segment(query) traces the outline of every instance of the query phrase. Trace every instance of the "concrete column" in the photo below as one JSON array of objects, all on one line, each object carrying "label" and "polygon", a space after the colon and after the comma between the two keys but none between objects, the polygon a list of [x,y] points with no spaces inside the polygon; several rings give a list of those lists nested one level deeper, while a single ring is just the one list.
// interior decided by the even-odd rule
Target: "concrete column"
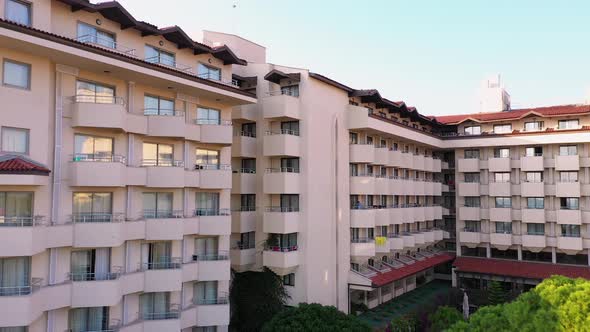
[{"label": "concrete column", "polygon": [[520,262],[522,259],[522,245],[518,245],[517,248],[517,257]]},{"label": "concrete column", "polygon": [[135,109],[134,96],[135,82],[131,81],[128,81],[127,88],[127,112],[132,114]]},{"label": "concrete column", "polygon": [[[556,248],[554,247],[551,248],[552,252],[552,263],[554,264],[558,263],[556,261]],[[590,256],[589,259],[590,261]]]},{"label": "concrete column", "polygon": [[486,246],[486,256],[487,258],[491,258],[491,247],[490,243],[487,243]]},{"label": "concrete column", "polygon": [[590,247],[588,250],[587,248],[588,261],[588,265],[590,265]]}]

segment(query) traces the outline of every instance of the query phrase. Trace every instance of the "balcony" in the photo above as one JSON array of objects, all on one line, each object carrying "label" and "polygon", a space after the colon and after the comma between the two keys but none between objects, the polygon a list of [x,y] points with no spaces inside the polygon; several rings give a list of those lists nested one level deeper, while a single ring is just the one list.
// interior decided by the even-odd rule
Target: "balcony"
[{"label": "balcony", "polygon": [[351,256],[360,257],[371,257],[375,256],[376,251],[374,238],[352,238],[351,243],[350,252]]},{"label": "balcony", "polygon": [[558,171],[566,171],[570,170],[574,171],[578,171],[580,167],[579,159],[580,161],[580,159],[578,155],[559,155],[555,157],[555,170]]},{"label": "balcony", "polygon": [[142,264],[142,271],[144,271],[144,292],[156,292],[177,291],[181,291],[182,279],[181,258],[168,258],[155,262],[147,262]]},{"label": "balcony", "polygon": [[424,237],[424,242],[427,244],[431,244],[435,242],[435,240],[434,231],[430,230],[423,230],[422,233]]},{"label": "balcony", "polygon": [[240,121],[253,122],[257,120],[258,111],[257,108],[257,104],[249,104],[245,105],[235,106],[232,109],[232,115],[231,117],[233,121]]},{"label": "balcony", "polygon": [[201,165],[196,165],[195,168],[200,174],[200,188],[205,189],[228,189],[232,187],[232,178],[231,167],[230,165],[216,164],[205,164]]},{"label": "balcony", "polygon": [[557,249],[570,255],[576,254],[584,249],[583,244],[583,240],[581,237],[563,236],[557,236]]},{"label": "balcony", "polygon": [[471,182],[460,182],[458,185],[458,195],[461,196],[480,196],[480,184],[479,182],[475,183]]},{"label": "balcony", "polygon": [[146,170],[146,187],[163,188],[183,188],[185,185],[185,175],[184,162],[179,160],[165,160],[167,161],[148,159],[142,160],[142,165]]},{"label": "balcony", "polygon": [[232,147],[231,151],[232,153],[232,157],[249,158],[255,158],[257,150],[256,137],[251,133],[240,132],[239,135],[233,136]]},{"label": "balcony", "polygon": [[4,216],[0,218],[0,251],[2,255],[7,257],[14,256],[31,256],[45,251],[47,247],[46,243],[47,229],[43,216],[27,217],[6,217]]},{"label": "balcony", "polygon": [[512,209],[510,208],[490,208],[490,220],[493,221],[509,222],[512,221]]},{"label": "balcony", "polygon": [[165,311],[159,312],[142,312],[138,313],[139,319],[127,326],[124,326],[119,329],[119,332],[131,332],[142,331],[146,332],[167,331],[180,331],[181,327],[180,314],[180,304],[169,304],[169,306]]},{"label": "balcony", "polygon": [[200,127],[200,142],[204,143],[226,145],[231,145],[233,140],[233,132],[232,122],[229,120],[217,120],[213,121],[204,119],[196,119],[194,123]]},{"label": "balcony", "polygon": [[299,169],[295,169],[290,167],[282,167],[278,168],[268,168],[265,172],[263,182],[263,192],[266,194],[300,194],[300,185],[301,177],[300,179]]},{"label": "balcony", "polygon": [[375,183],[375,190],[374,194],[387,195],[389,194],[389,186],[390,182],[388,178],[383,176],[376,176],[374,181]]},{"label": "balcony", "polygon": [[279,119],[292,120],[299,120],[301,116],[299,108],[299,98],[285,94],[278,94],[263,98],[261,101],[262,102],[263,116],[266,119],[274,119],[281,120]]},{"label": "balcony", "polygon": [[404,246],[404,239],[398,235],[394,234],[390,234],[389,236],[388,234],[389,240],[390,250],[403,250]]},{"label": "balcony", "polygon": [[351,144],[349,149],[350,157],[350,162],[355,163],[374,163],[375,159],[375,149],[373,144]]},{"label": "balcony", "polygon": [[82,248],[85,247],[117,247],[121,245],[125,242],[124,220],[125,218],[122,213],[115,214],[97,213],[81,213],[70,216],[73,224],[73,246]]},{"label": "balcony", "polygon": [[184,218],[182,210],[164,211],[148,210],[144,210],[143,215],[146,220],[145,226],[146,230],[145,236],[147,240],[182,240],[184,233]]},{"label": "balcony", "polygon": [[278,132],[267,132],[263,140],[263,150],[264,156],[286,156],[301,157],[300,144],[301,140],[298,133],[290,130],[281,130]]},{"label": "balcony", "polygon": [[413,168],[417,170],[425,170],[425,159],[424,155],[414,155],[413,158]]},{"label": "balcony", "polygon": [[415,241],[415,237],[410,233],[404,233],[402,236],[404,249],[405,248],[414,248],[416,245]]},{"label": "balcony", "polygon": [[126,131],[127,127],[126,122],[127,112],[124,99],[120,97],[78,95],[73,97],[72,118],[72,127],[102,128],[115,129]]},{"label": "balcony", "polygon": [[350,193],[360,195],[371,195],[375,194],[375,177],[371,174],[366,175],[354,176],[350,176]]},{"label": "balcony", "polygon": [[256,170],[248,169],[241,169],[232,173],[232,194],[239,194],[256,193]]},{"label": "balcony", "polygon": [[350,213],[350,221],[351,227],[356,228],[371,228],[375,227],[376,223],[375,219],[376,217],[376,209],[370,208],[351,208]]},{"label": "balcony", "polygon": [[119,279],[122,269],[121,267],[116,267],[113,271],[104,273],[69,273],[69,279],[72,283],[71,294],[71,307],[88,307],[113,306],[119,303],[123,294]]},{"label": "balcony", "polygon": [[406,168],[413,169],[413,154],[408,152],[402,152],[400,156],[400,168]]},{"label": "balcony", "polygon": [[233,211],[231,214],[231,233],[244,233],[254,231],[256,230],[256,214],[255,207],[243,207],[237,211]]},{"label": "balcony", "polygon": [[401,151],[397,150],[390,150],[388,156],[388,166],[397,167],[399,167],[401,164],[401,155],[402,155]]},{"label": "balcony", "polygon": [[522,182],[521,185],[521,196],[526,197],[542,197],[545,195],[544,184],[543,182]]},{"label": "balcony", "polygon": [[424,234],[420,232],[416,231],[411,233],[414,238],[415,244],[416,246],[420,246],[425,244],[426,242]]},{"label": "balcony", "polygon": [[465,229],[465,230],[460,232],[459,235],[459,240],[461,244],[465,244],[468,247],[473,248],[477,247],[478,244],[481,243],[481,233],[478,231],[474,231]]},{"label": "balcony", "polygon": [[126,186],[126,157],[116,155],[102,156],[87,154],[75,154],[72,159],[71,167],[70,186],[93,187],[122,187]]},{"label": "balcony", "polygon": [[387,165],[389,161],[389,150],[387,147],[383,146],[384,147],[376,147],[374,150],[374,162],[372,163],[379,165]]},{"label": "balcony", "polygon": [[557,211],[557,223],[560,224],[570,224],[581,225],[582,218],[581,217],[581,211],[578,209],[567,209],[563,208],[558,210]]},{"label": "balcony", "polygon": [[506,197],[512,196],[511,195],[511,183],[509,182],[491,182],[489,185],[489,196]]},{"label": "balcony", "polygon": [[510,162],[510,158],[489,158],[488,161],[488,167],[490,172],[510,172],[511,168]]},{"label": "balcony", "polygon": [[544,171],[544,164],[543,157],[542,155],[540,156],[529,156],[521,157],[520,161],[521,165],[521,171],[525,172],[538,171]]},{"label": "balcony", "polygon": [[463,206],[459,208],[459,216],[461,220],[478,220],[482,219],[480,207]]},{"label": "balcony", "polygon": [[505,250],[509,248],[512,244],[512,234],[510,233],[491,233],[490,236],[490,241],[491,245],[498,249],[503,250]]},{"label": "balcony", "polygon": [[219,209],[207,209],[199,208],[194,211],[193,215],[199,219],[199,235],[230,235],[231,233],[232,222],[230,214],[230,210],[225,208]]},{"label": "balcony", "polygon": [[468,159],[458,159],[458,166],[457,168],[458,172],[479,172],[480,170],[480,160],[475,158],[470,158]]},{"label": "balcony", "polygon": [[[192,260],[198,264],[198,272],[194,279],[189,279],[192,280],[206,281],[217,280],[230,280],[230,259],[228,251],[219,251],[218,253],[212,254],[204,254],[206,255],[198,254],[192,255]],[[191,263],[182,265],[190,265]],[[187,281],[184,277],[183,280]]]},{"label": "balcony", "polygon": [[389,213],[391,209],[383,208],[378,208],[380,209],[375,209],[375,225],[378,226],[387,226],[391,223],[390,218],[390,213]]},{"label": "balcony", "polygon": [[229,325],[230,311],[230,307],[226,296],[224,299],[223,297],[208,302],[210,303],[198,303],[196,306],[196,326],[225,326]]},{"label": "balcony", "polygon": [[147,118],[147,136],[164,137],[185,138],[185,125],[186,123],[184,111],[144,109],[144,114]]},{"label": "balcony", "polygon": [[555,196],[560,197],[580,197],[581,188],[580,183],[576,181],[577,182],[557,182],[556,185],[556,192]]},{"label": "balcony", "polygon": [[434,169],[434,161],[433,157],[429,156],[424,156],[424,167],[425,171],[430,172],[440,172],[440,170],[436,171]]},{"label": "balcony", "polygon": [[545,223],[545,210],[543,209],[522,209],[522,222],[525,223]]},{"label": "balcony", "polygon": [[232,265],[237,266],[242,266],[253,265],[256,261],[256,248],[243,247],[239,246],[230,250],[230,260]]},{"label": "balcony", "polygon": [[389,253],[390,249],[389,239],[387,237],[383,236],[376,236],[375,239],[375,250],[376,254],[382,253]]},{"label": "balcony", "polygon": [[299,263],[299,254],[296,246],[292,247],[271,247],[268,249],[263,251],[263,265],[268,267],[276,273],[280,275],[284,275],[290,273],[293,269],[297,267]]},{"label": "balcony", "polygon": [[534,235],[524,234],[521,236],[522,242],[522,246],[527,249],[534,252],[539,252],[545,248],[546,246],[546,239],[545,235]]},{"label": "balcony", "polygon": [[278,206],[276,207],[267,207],[263,217],[263,232],[268,233],[286,234],[291,233],[295,233],[299,231],[299,225],[300,213],[298,208],[282,207]]}]

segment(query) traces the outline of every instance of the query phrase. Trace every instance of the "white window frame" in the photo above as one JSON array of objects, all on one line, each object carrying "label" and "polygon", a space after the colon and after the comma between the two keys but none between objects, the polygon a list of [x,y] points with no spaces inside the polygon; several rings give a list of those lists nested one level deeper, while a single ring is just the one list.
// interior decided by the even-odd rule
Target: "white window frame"
[{"label": "white window frame", "polygon": [[[4,16],[7,20],[13,22],[17,22],[6,18],[6,13],[8,12],[7,8],[9,2],[18,3],[24,5],[28,8],[28,24],[23,24],[23,25],[30,27],[32,27],[33,23],[33,17],[32,13],[33,9],[32,3],[28,1],[18,0],[5,0],[4,12]],[[22,24],[22,23],[18,22],[16,23]]]},{"label": "white window frame", "polygon": [[[0,151],[15,154],[27,155],[29,154],[30,144],[30,130],[26,128],[21,128],[6,126],[2,126],[0,129]],[[25,145],[26,147],[25,152],[9,151],[3,149],[4,141],[3,142],[4,136],[4,132],[6,129],[11,130],[21,131],[26,133],[26,140]]]},{"label": "white window frame", "polygon": [[512,125],[510,124],[498,124],[493,126],[493,130],[495,134],[502,134],[511,133],[512,131]]},{"label": "white window frame", "polygon": [[[31,89],[32,67],[31,64],[21,62],[6,58],[3,59],[2,68],[2,85],[6,87],[16,88],[19,89],[26,90],[30,91]],[[6,79],[6,63],[9,63],[21,66],[26,67],[28,71],[27,83],[26,87],[11,84],[6,82],[5,77]]]}]

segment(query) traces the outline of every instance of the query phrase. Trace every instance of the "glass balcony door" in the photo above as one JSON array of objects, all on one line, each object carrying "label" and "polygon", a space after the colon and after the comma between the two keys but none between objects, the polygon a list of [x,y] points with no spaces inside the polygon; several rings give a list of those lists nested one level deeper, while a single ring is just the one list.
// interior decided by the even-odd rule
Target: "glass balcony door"
[{"label": "glass balcony door", "polygon": [[112,193],[73,193],[73,222],[112,222]]},{"label": "glass balcony door", "polygon": [[218,255],[219,242],[217,237],[206,237],[202,238],[195,238],[195,254],[199,260],[209,260],[216,259]]},{"label": "glass balcony door", "polygon": [[216,304],[218,296],[218,281],[202,281],[194,283],[193,293],[194,291],[193,297],[195,304]]},{"label": "glass balcony door", "polygon": [[0,192],[0,226],[31,226],[33,223],[33,193],[29,192]]},{"label": "glass balcony door", "polygon": [[202,216],[213,215],[218,215],[220,211],[220,198],[219,193],[205,192],[196,192],[196,215]]},{"label": "glass balcony door", "polygon": [[91,136],[87,135],[81,135],[75,134],[74,161],[112,161],[114,146],[114,141],[112,138]]},{"label": "glass balcony door", "polygon": [[84,308],[78,308],[70,309],[68,314],[69,322],[69,332],[105,331],[109,329],[109,307],[86,307]]},{"label": "glass balcony door", "polygon": [[163,192],[157,192],[155,193],[143,193],[143,198],[144,218],[171,218],[174,216],[173,209],[173,193]]},{"label": "glass balcony door", "polygon": [[174,162],[173,145],[165,144],[147,143],[143,143],[143,166],[173,166]]},{"label": "glass balcony door", "polygon": [[76,102],[101,103],[112,104],[116,102],[115,93],[115,88],[110,86],[105,85],[98,83],[78,80],[76,83]]},{"label": "glass balcony door", "polygon": [[108,280],[110,279],[110,248],[96,248],[98,249],[80,250],[72,251],[71,256],[71,281],[77,281]]},{"label": "glass balcony door", "polygon": [[144,262],[144,266],[149,270],[168,269],[173,267],[172,262],[172,243],[169,241],[163,241],[159,242],[154,242],[142,244],[142,258]]},{"label": "glass balcony door", "polygon": [[10,296],[31,294],[31,277],[30,275],[31,271],[31,261],[30,257],[9,257],[0,259],[0,296]]},{"label": "glass balcony door", "polygon": [[170,292],[154,292],[152,293],[145,293],[140,295],[140,299],[141,317],[146,320],[154,320],[176,318],[171,316],[170,303]]}]

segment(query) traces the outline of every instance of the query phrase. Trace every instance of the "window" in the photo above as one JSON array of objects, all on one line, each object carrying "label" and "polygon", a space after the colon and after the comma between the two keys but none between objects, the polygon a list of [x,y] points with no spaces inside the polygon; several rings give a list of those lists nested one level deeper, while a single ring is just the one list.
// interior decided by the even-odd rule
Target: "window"
[{"label": "window", "polygon": [[191,331],[194,332],[217,332],[217,326],[200,326],[196,327],[193,327]]},{"label": "window", "polygon": [[497,134],[511,133],[512,132],[512,128],[511,124],[501,124],[499,125],[494,125],[493,128],[494,133]]},{"label": "window", "polygon": [[299,195],[297,194],[281,194],[280,197],[280,208],[281,212],[295,212],[299,211]]},{"label": "window", "polygon": [[241,134],[242,136],[253,137],[255,138],[256,136],[256,123],[254,122],[250,123],[243,123],[241,126]]},{"label": "window", "polygon": [[157,320],[175,318],[179,317],[177,312],[171,312],[170,303],[170,292],[151,292],[149,293],[144,293],[139,296],[140,310],[141,308],[140,317],[144,320]]},{"label": "window", "polygon": [[349,135],[349,143],[352,144],[358,144],[358,134],[353,132],[350,132]]},{"label": "window", "polygon": [[241,194],[240,197],[240,210],[243,211],[255,211],[256,207],[256,195],[254,194]]},{"label": "window", "polygon": [[560,198],[560,208],[566,210],[578,210],[579,208],[579,198],[567,198],[564,197]]},{"label": "window", "polygon": [[200,281],[194,283],[193,290],[193,300],[195,304],[202,305],[209,305],[218,303],[218,281]]},{"label": "window", "polygon": [[216,109],[200,107],[198,107],[197,110],[197,115],[196,124],[207,125],[220,125],[221,123],[220,115],[220,111]]},{"label": "window", "polygon": [[495,173],[494,174],[494,182],[499,183],[505,183],[510,182],[510,177],[511,173],[509,172],[497,172]]},{"label": "window", "polygon": [[212,150],[202,149],[196,148],[196,168],[201,169],[218,168],[220,161],[220,152],[216,150]]},{"label": "window", "polygon": [[542,147],[529,147],[525,148],[525,155],[526,157],[541,156],[543,155],[543,151]]},{"label": "window", "polygon": [[300,162],[299,158],[281,158],[280,162],[281,164],[281,172],[294,173],[299,173],[299,162]]},{"label": "window", "polygon": [[29,192],[0,192],[0,226],[29,226],[33,224],[33,193]]},{"label": "window", "polygon": [[481,230],[481,222],[478,220],[474,221],[465,221],[465,226],[464,231],[467,232],[480,232]]},{"label": "window", "polygon": [[299,121],[288,121],[284,122],[281,122],[281,134],[286,134],[290,135],[299,136],[299,129],[300,131],[299,125]]},{"label": "window", "polygon": [[206,216],[221,215],[220,210],[220,197],[219,193],[215,192],[196,192],[196,208],[195,215],[200,216]]},{"label": "window", "polygon": [[144,218],[152,219],[155,218],[173,218],[173,193],[161,192],[147,192],[143,194],[143,210]]},{"label": "window", "polygon": [[8,257],[6,258],[0,258],[0,296],[23,295],[30,294],[31,290],[31,257]]},{"label": "window", "polygon": [[479,126],[465,126],[464,130],[464,134],[467,135],[480,135],[481,133],[481,127]]},{"label": "window", "polygon": [[4,15],[6,20],[11,21],[27,26],[31,26],[31,5],[23,1],[13,0],[6,0],[5,7],[5,13]]},{"label": "window", "polygon": [[498,208],[512,208],[511,197],[496,197],[495,200],[495,207]]},{"label": "window", "polygon": [[580,225],[562,224],[561,227],[561,236],[566,237],[580,237]]},{"label": "window", "polygon": [[0,332],[28,332],[28,327],[24,326],[19,326],[21,327],[0,327]]},{"label": "window", "polygon": [[295,97],[299,97],[299,85],[292,85],[290,86],[282,86],[281,89],[281,94],[283,95],[287,95]]},{"label": "window", "polygon": [[219,241],[218,237],[208,236],[210,237],[200,237],[195,239],[195,243],[193,260],[201,260],[199,261],[208,260],[219,260],[220,256],[219,255]]},{"label": "window", "polygon": [[68,331],[73,332],[96,331],[109,330],[109,307],[84,307],[80,308],[73,308],[68,311],[68,323],[69,321]]},{"label": "window", "polygon": [[144,115],[175,115],[174,107],[175,108],[174,104],[174,100],[162,98],[161,97],[145,95],[144,98]]},{"label": "window", "polygon": [[240,233],[240,241],[238,244],[238,248],[243,250],[247,249],[251,249],[255,248],[255,233],[253,230],[252,232]]},{"label": "window", "polygon": [[526,182],[536,183],[540,183],[543,182],[543,172],[526,172]]},{"label": "window", "polygon": [[167,52],[157,48],[147,45],[145,47],[145,61],[153,63],[157,63],[173,67],[176,67],[175,56],[173,53]]},{"label": "window", "polygon": [[507,234],[511,234],[512,232],[512,223],[510,222],[495,222],[495,231],[496,233]]},{"label": "window", "polygon": [[72,222],[112,222],[112,193],[83,193],[79,192],[77,193],[73,193],[73,209]]},{"label": "window", "polygon": [[466,183],[480,183],[480,174],[479,172],[477,173],[466,173],[464,174],[464,178]]},{"label": "window", "polygon": [[542,121],[532,121],[530,122],[525,122],[524,129],[524,131],[538,131],[543,130],[544,124],[544,122]]},{"label": "window", "polygon": [[76,281],[108,280],[111,279],[110,266],[111,249],[107,247],[102,248],[81,250],[75,250],[71,252],[70,259],[70,281]]},{"label": "window", "polygon": [[575,145],[568,145],[564,146],[560,146],[559,149],[559,155],[562,156],[573,156],[578,154],[577,151],[577,146]]},{"label": "window", "polygon": [[25,89],[30,89],[31,71],[31,65],[13,61],[5,59],[3,63],[3,85],[7,86],[20,88]]},{"label": "window", "polygon": [[221,79],[221,70],[218,68],[213,67],[200,63],[198,65],[198,77],[205,79],[220,81]]},{"label": "window", "polygon": [[560,172],[559,173],[559,182],[566,182],[570,183],[574,182],[578,182],[578,172],[576,171],[562,171]]},{"label": "window", "polygon": [[479,159],[480,157],[480,151],[477,149],[466,149],[464,152],[465,159]]},{"label": "window", "polygon": [[243,158],[241,161],[241,168],[240,172],[243,173],[255,174],[256,172],[256,159],[254,158]]},{"label": "window", "polygon": [[351,163],[350,165],[349,163],[350,176],[359,176],[359,164],[355,164]]},{"label": "window", "polygon": [[142,162],[144,166],[174,166],[173,151],[173,145],[166,144],[152,143],[143,143],[143,158],[144,158]]},{"label": "window", "polygon": [[291,274],[284,275],[283,278],[283,285],[288,286],[295,286],[295,274],[293,273],[289,273]]},{"label": "window", "polygon": [[527,200],[527,209],[544,209],[544,197],[528,197]]},{"label": "window", "polygon": [[113,149],[114,143],[112,138],[99,137],[79,134],[76,134],[74,138],[74,161],[104,161],[106,162],[113,161]]},{"label": "window", "polygon": [[76,83],[76,102],[97,103],[101,103],[112,104],[116,102],[115,93],[115,88],[98,83],[78,80]]},{"label": "window", "polygon": [[470,197],[465,197],[465,207],[480,207],[480,197],[478,196],[468,196]]},{"label": "window", "polygon": [[271,248],[268,248],[273,251],[294,251],[298,249],[297,240],[297,233],[281,234],[270,233],[267,241],[267,245]]},{"label": "window", "polygon": [[373,137],[371,136],[366,136],[366,144],[369,145],[373,145],[374,143]]},{"label": "window", "polygon": [[6,127],[1,128],[2,134],[1,138],[2,142],[2,152],[10,152],[15,153],[28,154],[29,142],[29,130],[27,129],[16,128]]},{"label": "window", "polygon": [[494,151],[494,158],[509,158],[510,156],[510,152],[509,148],[495,148]]},{"label": "window", "polygon": [[116,38],[114,34],[104,31],[100,30],[93,26],[86,24],[82,23],[78,23],[77,33],[78,41],[88,43],[97,44],[108,48],[115,49],[116,47]]},{"label": "window", "polygon": [[530,235],[544,235],[545,231],[545,224],[541,223],[527,223],[527,234]]},{"label": "window", "polygon": [[579,120],[577,119],[573,119],[569,120],[559,120],[558,123],[558,129],[578,129],[579,127]]}]

